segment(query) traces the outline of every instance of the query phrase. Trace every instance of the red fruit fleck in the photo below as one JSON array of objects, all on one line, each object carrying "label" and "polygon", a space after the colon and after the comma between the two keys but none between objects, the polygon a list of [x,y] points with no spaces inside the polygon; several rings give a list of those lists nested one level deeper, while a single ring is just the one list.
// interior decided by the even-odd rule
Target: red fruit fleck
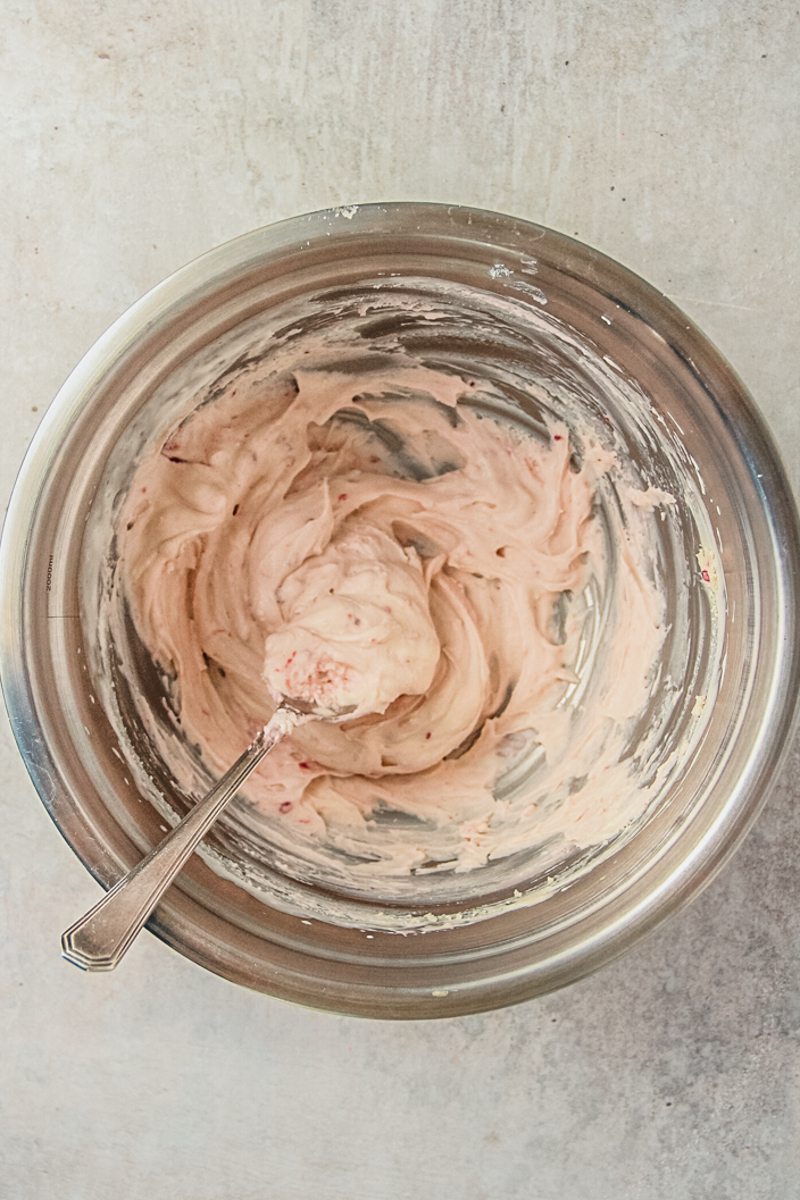
[{"label": "red fruit fleck", "polygon": [[704,581],[708,583],[710,580],[710,575],[707,569],[703,569],[701,574]]},{"label": "red fruit fleck", "polygon": [[337,498],[339,502],[347,500],[347,493],[340,493]]},{"label": "red fruit fleck", "polygon": [[559,441],[563,440],[563,436],[559,434],[554,434],[553,436],[553,440],[555,441]]},{"label": "red fruit fleck", "polygon": [[288,813],[293,808],[292,802],[287,800],[281,803],[279,807],[279,813]]},{"label": "red fruit fleck", "polygon": [[370,456],[369,461],[372,463],[376,463],[380,462],[380,460],[379,456]]},{"label": "red fruit fleck", "polygon": [[298,768],[305,770],[310,770],[311,768],[309,762],[303,761],[298,763]]},{"label": "red fruit fleck", "polygon": [[425,739],[427,740],[431,739],[432,735],[432,731],[428,731],[425,735]]}]

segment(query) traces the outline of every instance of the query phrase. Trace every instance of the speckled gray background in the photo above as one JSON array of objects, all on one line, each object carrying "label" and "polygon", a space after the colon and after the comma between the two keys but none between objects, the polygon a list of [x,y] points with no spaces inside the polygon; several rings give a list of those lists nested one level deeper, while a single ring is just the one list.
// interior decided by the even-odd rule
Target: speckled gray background
[{"label": "speckled gray background", "polygon": [[[730,357],[774,424],[795,483],[800,479],[798,360],[800,17],[794,2],[573,3],[568,0],[286,0],[201,2],[5,0],[0,47],[3,425],[0,466],[3,499],[40,413],[74,362],[112,319],[149,286],[200,251],[258,224],[328,204],[396,198],[460,201],[515,212],[577,235],[635,268],[684,306]],[[59,962],[58,932],[96,897],[96,888],[54,830],[32,791],[4,723],[0,775],[3,807],[0,1104],[0,1194],[14,1200],[168,1200],[385,1200],[452,1195],[464,1200],[788,1199],[800,1196],[800,820],[796,748],[767,810],[734,862],[698,901],[619,962],[559,995],[493,1015],[426,1025],[379,1025],[305,1012],[243,991],[200,971],[145,935],[118,974],[88,978]]]}]

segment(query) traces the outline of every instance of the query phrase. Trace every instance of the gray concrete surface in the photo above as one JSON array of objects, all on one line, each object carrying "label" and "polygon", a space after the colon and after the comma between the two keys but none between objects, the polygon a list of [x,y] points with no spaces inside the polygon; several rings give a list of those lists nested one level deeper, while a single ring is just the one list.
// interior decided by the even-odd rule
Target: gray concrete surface
[{"label": "gray concrete surface", "polygon": [[[329,204],[392,198],[456,200],[516,212],[574,234],[626,262],[683,304],[729,356],[773,422],[795,483],[800,479],[798,356],[800,17],[794,3],[694,0],[663,4],[504,0],[228,0],[217,4],[123,0],[64,5],[53,0],[5,0],[0,51],[3,390],[0,466],[3,499],[40,413],[74,362],[112,319],[151,284],[207,247],[261,223]],[[251,1200],[388,1200],[451,1194],[467,1200],[788,1199],[800,1196],[800,819],[797,748],[761,821],[733,863],[697,902],[612,967],[560,994],[498,1014],[428,1025],[379,1025],[305,1012],[238,989],[201,971],[146,936],[114,976],[86,978],[58,960],[57,933],[95,897],[95,887],[61,840],[35,797],[4,724],[0,776],[3,807],[0,972],[0,1193],[12,1199]]]}]

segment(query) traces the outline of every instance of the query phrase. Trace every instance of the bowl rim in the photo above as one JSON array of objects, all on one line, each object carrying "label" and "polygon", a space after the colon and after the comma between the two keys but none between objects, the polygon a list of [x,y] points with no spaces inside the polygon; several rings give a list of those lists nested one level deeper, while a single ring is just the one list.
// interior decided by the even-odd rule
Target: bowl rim
[{"label": "bowl rim", "polygon": [[[321,234],[344,238],[377,234],[399,237],[398,218],[418,232],[447,232],[454,240],[474,241],[475,233],[495,233],[508,245],[516,237],[519,246],[548,238],[583,277],[608,279],[616,299],[629,295],[649,311],[648,324],[670,325],[681,343],[701,347],[704,367],[724,376],[731,402],[745,418],[752,433],[753,470],[769,476],[773,487],[768,514],[782,587],[779,597],[785,650],[777,663],[762,721],[770,730],[769,743],[753,751],[742,779],[713,823],[661,885],[623,908],[622,914],[600,926],[587,941],[530,971],[518,970],[509,977],[473,980],[445,995],[412,989],[415,1003],[398,1012],[377,983],[369,986],[372,1002],[359,1007],[333,989],[314,996],[277,985],[270,993],[317,1007],[359,1015],[398,1017],[450,1016],[508,1005],[573,981],[613,958],[708,885],[738,846],[766,802],[768,788],[784,760],[798,716],[796,700],[800,682],[800,645],[796,591],[800,577],[800,526],[796,505],[773,437],[753,398],[725,358],[693,321],[657,289],[611,257],[564,234],[520,218],[467,206],[405,201],[327,208],[256,228],[207,251],[166,277],[121,314],[85,353],[48,406],[24,457],[12,490],[0,540],[0,679],[11,726],[23,761],[44,807],[71,848],[100,883],[110,886],[79,822],[71,822],[54,802],[52,772],[57,769],[39,744],[36,756],[29,751],[38,721],[24,665],[27,658],[23,622],[17,619],[27,564],[27,545],[39,495],[47,480],[54,446],[58,444],[87,395],[100,383],[112,364],[153,325],[175,314],[191,295],[235,277],[246,266]],[[232,962],[221,962],[198,944],[189,945],[166,904],[147,923],[151,932],[179,952],[228,979],[255,986]],[[683,356],[697,369],[687,350]]]}]

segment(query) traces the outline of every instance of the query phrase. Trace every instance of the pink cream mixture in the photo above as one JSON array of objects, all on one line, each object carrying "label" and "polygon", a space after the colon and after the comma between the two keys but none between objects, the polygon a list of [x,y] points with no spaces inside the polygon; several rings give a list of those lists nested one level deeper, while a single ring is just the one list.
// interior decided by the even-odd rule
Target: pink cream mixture
[{"label": "pink cream mixture", "polygon": [[[615,468],[614,457],[589,442],[576,462],[567,426],[553,424],[544,438],[524,435],[476,410],[469,380],[409,365],[379,376],[311,370],[268,381],[244,378],[196,411],[144,458],[135,473],[118,525],[122,577],[139,635],[172,684],[183,730],[217,773],[227,768],[285,694],[354,713],[342,725],[316,722],[300,727],[262,764],[248,788],[249,799],[303,837],[347,841],[347,829],[358,830],[361,846],[378,809],[408,814],[432,828],[456,829],[454,863],[461,870],[517,850],[526,838],[569,837],[570,821],[587,843],[619,831],[619,790],[630,787],[623,757],[627,726],[646,701],[664,631],[661,603],[642,547],[665,494],[630,493],[630,530],[612,562],[595,509],[598,487]],[[592,580],[601,588],[613,567],[615,603],[602,634],[604,671],[584,712],[569,699],[581,692]],[[539,748],[539,784],[522,807],[504,798],[499,784],[518,758]],[[392,869],[410,870],[425,862],[431,850],[421,832],[418,846]]]}]

